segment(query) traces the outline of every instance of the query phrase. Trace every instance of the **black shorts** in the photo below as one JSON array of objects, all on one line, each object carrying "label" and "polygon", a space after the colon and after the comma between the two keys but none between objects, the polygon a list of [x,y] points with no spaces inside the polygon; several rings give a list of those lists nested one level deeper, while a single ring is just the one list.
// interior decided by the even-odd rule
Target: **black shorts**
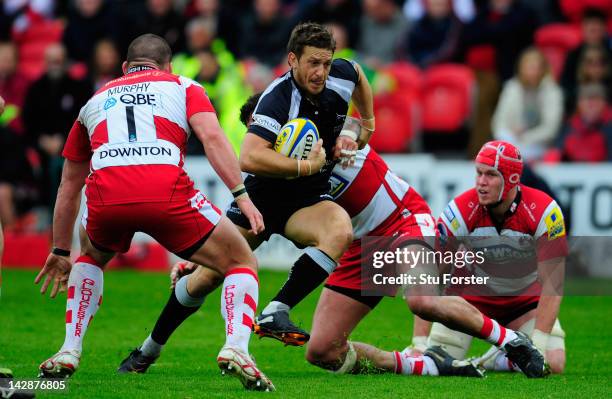
[{"label": "black shorts", "polygon": [[361,290],[354,289],[326,284],[325,283],[324,287],[331,290],[346,296],[363,304],[367,306],[371,309],[374,309],[380,302],[383,298],[383,296],[366,296],[362,295]]},{"label": "black shorts", "polygon": [[[300,199],[294,199],[289,201],[279,202],[279,196],[263,195],[250,194],[251,199],[262,215],[266,229],[258,236],[267,241],[272,234],[278,234],[284,236],[284,232],[287,221],[296,211],[316,204],[323,201],[332,201],[333,199],[329,194],[313,195]],[[248,220],[242,213],[234,200],[230,205],[226,211],[226,216],[236,225],[247,229],[251,228]],[[298,247],[304,247],[295,242]]]}]

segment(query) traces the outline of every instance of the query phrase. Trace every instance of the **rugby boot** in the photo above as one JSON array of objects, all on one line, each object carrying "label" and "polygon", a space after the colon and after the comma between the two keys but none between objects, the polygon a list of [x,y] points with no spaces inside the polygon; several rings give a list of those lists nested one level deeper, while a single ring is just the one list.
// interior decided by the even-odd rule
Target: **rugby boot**
[{"label": "rugby boot", "polygon": [[269,337],[276,339],[284,343],[285,345],[300,346],[304,345],[308,341],[310,337],[309,333],[293,324],[289,318],[289,313],[285,311],[278,311],[270,314],[261,314],[256,317],[253,326],[253,330],[260,338]]}]

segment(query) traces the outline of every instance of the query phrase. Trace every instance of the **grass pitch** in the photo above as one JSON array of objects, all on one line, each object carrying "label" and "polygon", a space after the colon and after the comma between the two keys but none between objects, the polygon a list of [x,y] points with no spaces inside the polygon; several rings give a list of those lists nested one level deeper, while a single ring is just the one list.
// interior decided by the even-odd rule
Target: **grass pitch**
[{"label": "grass pitch", "polygon": [[[409,377],[388,374],[382,375],[336,376],[308,364],[304,358],[304,348],[284,347],[277,341],[252,339],[250,348],[260,366],[276,385],[277,393],[246,392],[235,378],[221,377],[215,361],[216,356],[224,341],[223,323],[220,315],[219,290],[209,296],[202,309],[183,324],[167,344],[158,362],[144,375],[118,375],[116,369],[121,360],[148,335],[169,294],[169,278],[165,274],[128,271],[112,271],[105,274],[104,301],[87,333],[84,343],[84,353],[79,371],[69,381],[68,398],[172,398],[247,397],[305,398],[314,397],[337,398],[398,398],[402,397],[483,398],[529,397],[546,398],[612,398],[612,297],[568,297],[563,300],[560,318],[566,333],[567,365],[565,374],[544,380],[530,380],[517,373],[489,373],[485,380],[455,378]],[[0,366],[12,368],[17,379],[35,378],[38,364],[56,352],[63,342],[64,328],[65,296],[53,300],[41,296],[33,282],[36,272],[4,269],[0,313]],[[409,343],[411,332],[411,316],[403,302],[398,298],[384,300],[362,323],[350,339],[371,343],[385,349],[402,349]],[[262,271],[260,275],[261,289],[260,304],[266,303],[286,279],[286,273]],[[292,312],[293,319],[309,329],[319,293],[317,290]],[[480,353],[488,348],[483,342],[475,342],[471,353]],[[59,398],[64,394],[39,392],[37,397]]]}]

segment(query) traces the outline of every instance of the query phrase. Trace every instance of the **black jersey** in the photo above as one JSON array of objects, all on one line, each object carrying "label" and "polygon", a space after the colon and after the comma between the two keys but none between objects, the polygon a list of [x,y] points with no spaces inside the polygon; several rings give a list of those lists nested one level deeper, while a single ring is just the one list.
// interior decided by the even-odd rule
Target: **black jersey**
[{"label": "black jersey", "polygon": [[329,191],[329,180],[333,166],[333,148],[345,121],[351,97],[358,80],[358,75],[352,62],[342,59],[334,59],[324,89],[316,98],[307,97],[304,92],[296,83],[290,71],[272,82],[263,93],[253,113],[253,120],[248,131],[274,143],[283,125],[290,120],[300,117],[311,119],[317,127],[327,155],[327,162],[322,172],[311,176],[290,180],[279,178],[270,178],[250,175],[244,182],[250,195],[273,195],[276,201],[283,201],[283,197],[288,200],[324,194]]}]

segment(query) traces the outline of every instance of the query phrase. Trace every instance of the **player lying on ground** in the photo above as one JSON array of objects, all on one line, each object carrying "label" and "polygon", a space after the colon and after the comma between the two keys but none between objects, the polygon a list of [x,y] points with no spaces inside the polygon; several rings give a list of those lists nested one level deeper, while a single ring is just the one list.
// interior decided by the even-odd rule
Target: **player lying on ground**
[{"label": "player lying on ground", "polygon": [[[472,246],[479,244],[479,249],[487,248],[482,235],[492,237],[491,247],[498,245],[502,237],[513,237],[517,240],[508,244],[517,244],[519,237],[533,238],[536,243],[545,243],[537,247],[537,259],[532,259],[534,273],[518,287],[529,290],[529,295],[464,295],[465,299],[485,314],[500,321],[502,325],[523,332],[531,337],[535,346],[544,354],[552,372],[562,373],[565,366],[565,334],[558,319],[558,315],[562,293],[557,287],[564,274],[564,258],[568,253],[563,215],[557,203],[545,193],[518,183],[522,169],[522,162],[518,149],[510,143],[495,141],[485,144],[476,158],[476,186],[453,199],[438,220],[438,227],[442,235]],[[430,323],[417,318],[413,343],[418,342],[422,351],[428,345],[441,345],[455,358],[464,359],[470,346],[472,337],[461,332],[452,330],[439,323],[434,323],[430,330]],[[497,347],[492,349],[478,360],[487,370],[517,370],[516,366]],[[506,267],[518,262],[510,256],[501,253],[492,261]],[[516,281],[498,278],[492,284],[516,289]],[[487,255],[495,254],[494,248],[488,248]],[[470,243],[472,237],[478,237],[477,241]],[[430,338],[424,344],[427,334]]]},{"label": "player lying on ground", "polygon": [[[401,352],[386,352],[362,343],[351,343],[346,339],[357,325],[383,298],[362,295],[361,268],[362,248],[359,240],[366,235],[395,237],[395,247],[405,246],[414,251],[431,250],[425,238],[435,236],[435,225],[428,206],[416,191],[393,173],[375,151],[368,146],[358,152],[355,164],[346,170],[337,164],[332,173],[333,188],[332,193],[338,203],[350,212],[356,240],[342,257],[339,267],[330,275],[315,312],[312,339],[308,345],[307,358],[310,362],[324,368],[341,372],[359,372],[365,359],[378,368],[405,374],[462,375],[481,376],[470,363],[457,363],[440,348],[432,348],[422,357],[413,357],[409,348]],[[518,361],[528,376],[543,376],[545,372],[543,358],[531,344],[527,337],[499,326],[495,321],[483,316],[478,310],[459,297],[439,297],[426,286],[424,292],[413,292],[406,300],[412,311],[429,320],[436,320],[486,340],[507,351],[510,357]],[[196,308],[179,307],[173,298],[173,294],[158,320],[150,336],[121,363],[120,371],[145,372],[158,356],[170,335]],[[185,286],[186,278],[209,291],[219,284],[219,276],[208,270],[198,267],[195,272],[178,280],[177,286]],[[185,264],[178,264],[173,269],[173,281],[185,273]],[[249,105],[254,101],[248,101],[241,111],[244,123],[248,125]],[[429,265],[417,265],[416,270],[424,271]],[[187,271],[193,271],[194,265],[188,264]]]},{"label": "player lying on ground", "polygon": [[[186,142],[191,128],[202,142],[211,164],[222,180],[232,191],[254,234],[264,229],[261,215],[249,198],[243,185],[237,159],[219,124],[212,106],[200,85],[188,79],[171,74],[171,52],[167,43],[158,36],[147,34],[137,38],[130,44],[123,68],[125,75],[106,84],[83,107],[69,134],[63,154],[66,159],[54,213],[53,234],[53,250],[35,281],[39,282],[44,278],[40,293],[45,293],[52,281],[51,298],[67,286],[66,338],[59,352],[40,365],[40,375],[46,377],[68,377],[77,370],[81,356],[83,339],[90,323],[102,302],[103,268],[116,252],[127,252],[135,232],[142,231],[154,238],[167,249],[184,259],[192,260],[218,273],[223,281],[222,310],[226,328],[226,341],[217,358],[218,366],[235,374],[248,389],[273,390],[274,386],[258,369],[248,353],[251,325],[243,321],[254,318],[258,297],[257,262],[247,243],[234,226],[203,194],[193,188],[193,183],[182,168]],[[69,258],[74,223],[79,209],[81,190],[84,185],[87,204],[80,228],[81,253],[73,267]],[[197,298],[188,295],[186,286],[184,291],[177,291],[177,300],[189,306],[201,303],[206,293],[194,287],[189,291],[199,293]]]}]

